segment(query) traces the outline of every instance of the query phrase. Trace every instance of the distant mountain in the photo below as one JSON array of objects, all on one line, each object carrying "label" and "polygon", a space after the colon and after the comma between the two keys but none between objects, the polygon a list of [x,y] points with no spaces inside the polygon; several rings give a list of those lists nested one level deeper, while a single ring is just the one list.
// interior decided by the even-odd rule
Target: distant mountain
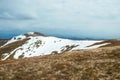
[{"label": "distant mountain", "polygon": [[9,40],[4,42],[0,48],[0,60],[5,60],[18,59],[31,57],[44,55],[53,54],[61,53],[69,51],[78,50],[99,48],[99,47],[104,46],[110,45],[112,41],[107,41],[101,40],[95,41],[97,40],[75,40],[65,39],[49,36],[45,35],[41,33],[35,32],[31,32],[21,35],[16,36]]}]

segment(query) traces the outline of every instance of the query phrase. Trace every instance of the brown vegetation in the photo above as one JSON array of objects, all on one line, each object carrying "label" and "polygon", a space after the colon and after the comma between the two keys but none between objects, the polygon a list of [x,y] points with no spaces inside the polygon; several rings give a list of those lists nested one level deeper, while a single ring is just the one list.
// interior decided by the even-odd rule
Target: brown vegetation
[{"label": "brown vegetation", "polygon": [[64,52],[69,51],[78,46],[80,45],[66,45],[66,47],[65,45],[61,51],[62,52]]},{"label": "brown vegetation", "polygon": [[115,46],[117,47],[106,47],[97,49],[85,50],[74,51],[61,53],[59,54],[55,54],[43,56],[30,58],[26,59],[12,60],[10,60],[3,62],[0,63],[0,80],[120,80],[120,46]]},{"label": "brown vegetation", "polygon": [[3,46],[8,40],[9,39],[0,39],[0,46]]}]

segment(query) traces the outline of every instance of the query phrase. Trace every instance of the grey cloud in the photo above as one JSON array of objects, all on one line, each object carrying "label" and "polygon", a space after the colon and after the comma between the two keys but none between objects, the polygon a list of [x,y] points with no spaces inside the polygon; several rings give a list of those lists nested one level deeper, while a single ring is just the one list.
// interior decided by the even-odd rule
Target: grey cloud
[{"label": "grey cloud", "polygon": [[20,14],[15,15],[13,14],[8,13],[4,13],[0,15],[0,20],[31,20],[35,19],[35,17],[29,16],[30,15]]},{"label": "grey cloud", "polygon": [[[44,32],[51,33],[51,29],[56,31],[55,34],[65,34],[70,33],[74,34],[74,36],[98,36],[102,37],[107,38],[107,36],[114,37],[120,37],[119,35],[120,25],[120,0],[73,0],[75,1],[71,0],[0,0],[0,29],[2,26],[2,30],[1,28],[0,31],[4,30],[4,28],[11,28],[11,30],[14,29],[30,31],[32,30],[36,31],[40,31],[44,30]],[[61,28],[61,32],[56,30],[60,30]]]}]

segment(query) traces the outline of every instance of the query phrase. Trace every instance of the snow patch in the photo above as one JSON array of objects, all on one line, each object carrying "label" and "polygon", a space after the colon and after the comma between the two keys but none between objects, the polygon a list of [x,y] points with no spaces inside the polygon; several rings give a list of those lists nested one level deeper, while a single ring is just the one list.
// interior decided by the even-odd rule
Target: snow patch
[{"label": "snow patch", "polygon": [[1,47],[3,47],[11,43],[21,40],[25,39],[27,37],[24,35],[21,35],[14,37],[5,44]]}]

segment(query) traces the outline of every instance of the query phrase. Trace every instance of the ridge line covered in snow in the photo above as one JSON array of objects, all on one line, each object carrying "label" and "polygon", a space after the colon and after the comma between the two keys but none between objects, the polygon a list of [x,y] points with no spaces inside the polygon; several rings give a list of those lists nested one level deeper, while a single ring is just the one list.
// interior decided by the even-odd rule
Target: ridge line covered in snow
[{"label": "ridge line covered in snow", "polygon": [[[110,43],[105,43],[97,45],[91,46],[89,46],[99,42],[101,42],[104,40],[95,41],[97,40],[76,40],[64,39],[51,36],[30,36],[26,37],[25,35],[21,35],[14,37],[10,40],[4,45],[3,46],[7,45],[16,41],[22,40],[28,38],[30,39],[28,40],[21,46],[17,47],[9,53],[4,53],[6,54],[4,58],[1,60],[5,60],[7,59],[12,55],[14,59],[17,59],[21,57],[23,58],[37,56],[43,55],[47,55],[55,52],[58,53],[60,53],[66,51],[78,50],[83,49],[91,49],[98,48],[105,45],[109,44]],[[34,32],[30,32],[30,34],[34,34]],[[39,34],[38,32],[37,34]]]}]

